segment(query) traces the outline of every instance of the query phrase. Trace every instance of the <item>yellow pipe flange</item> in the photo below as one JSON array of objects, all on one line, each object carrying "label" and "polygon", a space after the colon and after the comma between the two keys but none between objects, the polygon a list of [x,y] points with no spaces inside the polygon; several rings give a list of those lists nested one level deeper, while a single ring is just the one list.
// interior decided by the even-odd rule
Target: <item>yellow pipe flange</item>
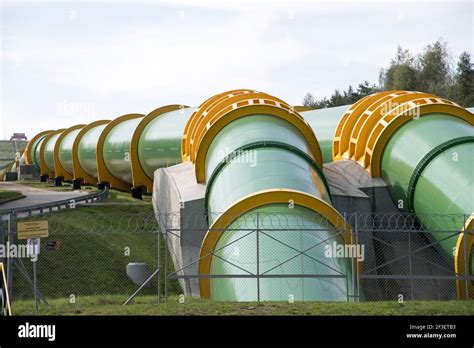
[{"label": "yellow pipe flange", "polygon": [[379,99],[376,104],[375,108],[368,109],[357,119],[351,134],[349,154],[349,158],[355,161],[359,161],[363,157],[369,135],[373,128],[381,118],[390,113],[401,105],[409,101],[422,98],[437,98],[434,95],[420,92],[411,92],[404,94],[399,94],[395,96],[391,94]]},{"label": "yellow pipe flange", "polygon": [[79,148],[80,141],[85,134],[91,129],[99,125],[107,124],[111,120],[98,120],[87,125],[83,127],[81,131],[77,135],[73,145],[72,151],[73,169],[73,179],[80,180],[84,183],[95,185],[98,183],[97,179],[88,174],[80,164],[78,152]]},{"label": "yellow pipe flange", "polygon": [[196,153],[202,138],[207,131],[212,125],[217,120],[231,110],[248,105],[262,105],[262,104],[281,107],[303,120],[303,118],[290,106],[283,101],[277,98],[267,94],[259,92],[255,93],[244,93],[237,95],[227,96],[223,98],[211,108],[208,108],[206,112],[199,118],[191,133],[189,149],[190,160],[194,162],[196,157]]},{"label": "yellow pipe flange", "polygon": [[48,177],[53,178],[54,178],[55,174],[54,168],[49,168],[46,164],[44,157],[44,153],[45,151],[46,145],[51,138],[55,135],[64,131],[66,129],[60,129],[51,132],[47,134],[42,143],[40,149],[40,174],[43,175],[48,175]]},{"label": "yellow pipe flange", "polygon": [[414,119],[413,114],[417,117],[423,117],[432,113],[443,113],[460,118],[474,126],[474,117],[470,112],[452,102],[439,98],[415,99],[401,105],[390,113],[385,115],[373,128],[368,138],[363,161],[363,165],[372,177],[381,177],[381,162],[383,151],[391,136],[404,124]]},{"label": "yellow pipe flange", "polygon": [[217,108],[225,101],[230,98],[234,98],[239,96],[246,95],[253,93],[261,93],[252,90],[242,89],[221,93],[210,98],[203,103],[198,108],[193,114],[187,124],[188,127],[186,132],[183,136],[184,142],[184,150],[182,149],[184,156],[182,161],[193,161],[194,153],[193,155],[193,150],[195,147],[195,133],[199,131],[199,126],[202,122],[202,120],[208,116],[208,113]]},{"label": "yellow pipe flange", "polygon": [[146,126],[157,117],[165,113],[189,107],[187,106],[175,104],[171,105],[167,105],[156,109],[151,112],[142,119],[135,130],[131,140],[130,149],[130,154],[132,177],[132,182],[134,187],[144,187],[148,193],[152,192],[153,188],[153,179],[148,177],[142,167],[139,159],[138,150],[138,144],[142,133]]},{"label": "yellow pipe flange", "polygon": [[348,157],[344,154],[348,151],[350,133],[356,121],[363,112],[375,102],[383,96],[401,91],[388,91],[384,92],[380,92],[369,95],[361,99],[354,104],[346,111],[337,125],[333,139],[333,161],[348,159]]},{"label": "yellow pipe flange", "polygon": [[132,185],[124,182],[115,177],[108,169],[105,163],[103,152],[104,144],[107,136],[112,129],[117,125],[124,121],[142,117],[146,116],[142,114],[127,114],[116,118],[107,124],[107,125],[102,132],[98,140],[96,154],[97,166],[98,178],[98,182],[108,182],[111,188],[116,188],[123,191],[129,191]]},{"label": "yellow pipe flange", "polygon": [[[472,256],[474,257],[473,253],[474,245],[474,214],[471,214],[464,226],[462,233],[459,234],[456,245],[456,250],[454,263],[456,276],[468,276],[474,274],[474,270],[470,268]],[[467,281],[457,280],[456,282],[457,296],[459,300],[464,299],[474,299],[474,281]]]},{"label": "yellow pipe flange", "polygon": [[47,130],[42,132],[41,132],[34,136],[28,143],[24,151],[25,155],[25,164],[29,164],[29,165],[33,164],[33,160],[31,157],[31,153],[32,147],[36,141],[42,137],[43,137],[54,131],[55,130]]},{"label": "yellow pipe flange", "polygon": [[[201,247],[198,268],[198,275],[210,276],[211,270],[212,255],[219,240],[226,228],[242,215],[251,210],[268,204],[283,203],[287,204],[292,201],[295,205],[302,206],[311,210],[325,218],[339,231],[344,231],[343,236],[345,243],[350,243],[351,230],[350,226],[339,213],[336,209],[326,202],[312,195],[300,191],[285,189],[277,189],[273,190],[266,190],[257,192],[243,198],[232,205],[221,215],[217,218],[209,229],[204,238]],[[206,277],[200,277],[199,282],[201,298],[210,299],[211,293],[210,287],[211,283],[210,278]]]},{"label": "yellow pipe flange", "polygon": [[83,128],[86,125],[82,124],[79,124],[66,129],[60,135],[56,142],[54,149],[54,153],[55,175],[57,177],[63,177],[65,181],[66,180],[72,180],[73,178],[73,173],[69,173],[63,166],[61,162],[59,157],[59,153],[60,145],[64,138],[71,132],[75,130]]},{"label": "yellow pipe flange", "polygon": [[319,144],[312,129],[302,117],[290,112],[290,110],[280,105],[268,105],[263,103],[261,104],[253,104],[237,106],[238,105],[231,105],[221,111],[222,116],[218,116],[216,121],[210,126],[206,130],[201,140],[197,145],[195,164],[196,179],[198,183],[204,183],[206,179],[205,176],[205,163],[207,152],[212,141],[222,128],[233,121],[239,118],[254,114],[265,114],[282,119],[293,125],[303,136],[306,140],[311,153],[309,155],[313,158],[320,169],[322,169],[322,155]]},{"label": "yellow pipe flange", "polygon": [[182,138],[181,145],[182,161],[188,161],[189,154],[188,150],[189,146],[189,140],[196,123],[201,115],[213,104],[219,99],[227,95],[231,95],[244,93],[253,91],[245,89],[237,89],[220,93],[213,96],[204,101],[193,113],[185,126]]}]

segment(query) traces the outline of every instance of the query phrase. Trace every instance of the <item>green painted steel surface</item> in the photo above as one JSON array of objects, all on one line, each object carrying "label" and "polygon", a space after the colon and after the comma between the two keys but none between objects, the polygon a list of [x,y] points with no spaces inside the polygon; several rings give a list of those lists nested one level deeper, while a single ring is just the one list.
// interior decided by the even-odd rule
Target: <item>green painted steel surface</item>
[{"label": "green painted steel surface", "polygon": [[97,144],[100,135],[107,124],[102,124],[94,127],[88,130],[82,137],[79,142],[78,151],[78,159],[80,164],[86,173],[97,180],[98,176],[96,156]]},{"label": "green painted steel surface", "polygon": [[305,192],[329,202],[329,194],[320,175],[304,159],[285,149],[266,147],[253,150],[256,166],[253,161],[247,162],[247,154],[241,154],[237,156],[221,169],[208,191],[208,211],[217,213],[226,211],[229,206],[246,196],[262,190],[286,188]]},{"label": "green painted steel surface", "polygon": [[[438,226],[439,222],[436,218],[424,217],[423,214],[464,214],[466,218],[474,212],[474,142],[471,142],[455,146],[443,152],[433,159],[425,169],[417,184],[414,197],[414,208],[420,219],[427,226]],[[450,256],[451,256],[457,239],[457,235],[439,243]],[[458,224],[458,231],[462,230],[463,224]],[[464,219],[459,218],[459,223]],[[439,238],[443,237],[440,233]]]},{"label": "green painted steel surface", "polygon": [[[474,146],[472,142],[458,145],[449,148],[434,157],[421,173],[414,190],[414,210],[422,223],[429,229],[440,230],[440,220],[435,221],[429,214],[471,214],[474,210]],[[389,141],[384,151],[382,159],[382,176],[389,187],[390,193],[396,204],[401,200],[407,209],[407,195],[411,176],[421,161],[430,151],[452,139],[464,137],[474,136],[474,127],[459,118],[444,114],[433,113],[416,120],[411,121],[401,127]],[[453,237],[439,243],[450,256],[457,238]],[[462,218],[460,218],[456,228],[460,231],[462,227]],[[434,234],[435,238],[440,239],[447,234]]]},{"label": "green painted steel surface", "polygon": [[[223,212],[233,203],[248,195],[261,190],[284,188],[298,190],[311,194],[330,203],[330,198],[322,177],[306,160],[294,151],[270,146],[263,146],[265,141],[278,140],[309,154],[309,148],[304,138],[299,131],[287,122],[269,115],[254,115],[236,120],[225,127],[217,134],[208,150],[206,158],[206,175],[207,181],[219,163],[225,160],[225,164],[209,185],[206,199],[208,203],[207,209],[211,212]],[[237,152],[231,160],[228,155],[245,144],[254,143],[258,140],[262,143],[262,147]]]},{"label": "green painted steel surface", "polygon": [[68,133],[63,139],[59,145],[59,159],[63,167],[68,173],[72,175],[73,173],[72,150],[73,145],[76,137],[81,130],[82,129],[77,129]]},{"label": "green painted steel surface", "polygon": [[54,148],[57,141],[61,133],[57,133],[50,138],[48,140],[46,144],[45,143],[44,157],[45,163],[49,169],[53,171],[55,170],[54,159]]},{"label": "green painted steel surface", "polygon": [[138,144],[138,156],[140,164],[142,168],[149,178],[153,180],[153,174],[156,169],[177,164],[181,162],[181,139],[187,122],[190,117],[196,108],[187,108],[165,113],[154,118],[144,129],[140,137]]},{"label": "green painted steel surface", "polygon": [[315,134],[321,149],[324,163],[332,162],[332,147],[333,139],[338,123],[345,112],[349,109],[351,105],[345,105],[343,106],[335,107],[302,112],[300,113],[309,124]]},{"label": "green painted steel surface", "polygon": [[113,176],[126,183],[132,184],[132,178],[130,156],[130,145],[132,137],[136,127],[143,117],[138,117],[132,119],[126,120],[114,126],[107,135],[104,143],[103,152],[104,161],[107,168]]},{"label": "green painted steel surface", "polygon": [[[210,226],[218,215],[243,198],[263,190],[284,188],[302,191],[320,198],[329,203],[330,197],[322,175],[311,163],[308,146],[302,134],[288,122],[269,115],[252,115],[234,121],[222,129],[214,138],[208,150],[206,158],[206,173],[207,185],[206,200]],[[261,273],[298,254],[297,250],[303,250],[314,245],[333,234],[337,234],[326,220],[313,211],[297,206],[291,207],[286,204],[269,204],[245,213],[226,230],[219,239],[216,249],[223,259],[232,262],[234,266],[218,257],[212,257],[211,274],[242,274],[240,267],[255,273],[258,264]],[[260,280],[260,300],[288,300],[290,295],[296,300],[328,300],[347,301],[347,278],[351,273],[344,261],[326,258],[324,251],[324,242],[307,253],[310,256],[299,256],[272,271],[273,274],[329,274],[340,273],[341,278],[322,279],[299,277],[289,279],[267,278]],[[253,301],[257,300],[257,280],[250,278],[220,278],[211,280],[211,299],[218,300]],[[268,228],[275,223],[284,230],[276,231],[262,231],[259,235],[260,247],[259,263],[256,254],[256,233],[243,237],[257,226],[253,218],[255,212],[270,213],[276,221],[268,220],[268,214],[259,227]],[[294,231],[290,229],[302,224],[319,231]],[[327,242],[344,243],[340,235]],[[251,150],[240,150],[248,144],[257,144]],[[286,147],[274,145],[283,143]],[[242,229],[244,225],[251,230]],[[322,262],[327,266],[322,266],[318,261]],[[284,215],[291,214],[291,219]]]},{"label": "green painted steel surface", "polygon": [[33,163],[31,164],[34,164],[39,171],[40,167],[40,151],[41,145],[44,140],[46,136],[47,135],[44,135],[36,140],[31,148],[31,152],[30,155]]},{"label": "green painted steel surface", "polygon": [[[304,207],[294,206],[292,215],[288,216],[288,206],[283,204],[273,204],[253,210],[234,222],[220,238],[216,247],[216,256],[212,257],[211,274],[216,275],[235,274],[242,275],[249,274],[282,275],[327,275],[338,276],[333,278],[313,278],[309,277],[275,278],[216,278],[211,280],[211,299],[223,301],[263,301],[288,301],[291,297],[296,301],[347,301],[347,286],[351,287],[351,266],[347,258],[338,258],[328,254],[328,249],[332,250],[333,243],[343,244],[343,237],[323,218]],[[257,219],[258,223],[258,264],[257,259]],[[278,229],[284,220],[285,229]],[[303,255],[298,254],[306,250]]]}]

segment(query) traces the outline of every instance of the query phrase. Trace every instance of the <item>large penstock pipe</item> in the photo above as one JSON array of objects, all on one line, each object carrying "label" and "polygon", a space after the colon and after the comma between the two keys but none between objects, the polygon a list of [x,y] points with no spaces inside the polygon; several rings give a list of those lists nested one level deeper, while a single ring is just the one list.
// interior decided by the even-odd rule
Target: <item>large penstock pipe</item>
[{"label": "large penstock pipe", "polygon": [[174,104],[161,107],[151,112],[140,121],[134,131],[130,145],[132,181],[134,190],[141,190],[145,192],[151,193],[153,189],[153,176],[156,169],[170,166],[181,163],[181,138],[187,122],[195,109],[182,105]]},{"label": "large penstock pipe", "polygon": [[138,114],[126,114],[115,119],[108,123],[102,131],[97,142],[97,154],[96,152],[98,179],[99,184],[106,185],[124,191],[129,191],[132,186],[132,179],[130,163],[130,144],[133,133],[139,122],[146,115]]},{"label": "large penstock pipe", "polygon": [[[205,237],[202,245],[199,265],[201,297],[216,300],[250,301],[263,300],[287,301],[291,296],[296,300],[313,300],[344,301],[348,299],[348,285],[351,279],[351,263],[346,259],[327,258],[324,252],[326,243],[336,242],[343,244],[348,241],[348,226],[331,204],[328,188],[321,170],[322,160],[320,148],[312,130],[299,114],[283,101],[264,93],[247,90],[236,90],[217,95],[204,102],[190,118],[183,137],[183,159],[194,162],[197,182],[207,183],[206,203],[210,228]],[[249,273],[267,274],[260,279],[224,277],[237,274],[244,275]],[[308,275],[323,274],[328,277],[316,279]],[[277,276],[282,274],[295,276],[290,280]],[[216,279],[207,278],[211,274],[224,276]],[[248,233],[258,228],[260,233]],[[294,251],[306,251],[306,256]],[[275,226],[284,229],[275,232]]]},{"label": "large penstock pipe", "polygon": [[[446,233],[436,233],[430,234],[437,240],[449,259],[453,261],[455,272],[459,275],[472,274],[473,254],[473,235],[466,232],[473,228],[474,194],[474,114],[450,101],[425,93],[401,91],[389,91],[371,95],[362,99],[350,107],[341,119],[335,134],[333,149],[334,160],[353,160],[359,162],[373,177],[382,177],[387,184],[393,200],[399,208],[416,213],[422,224],[429,230],[436,231],[442,229],[464,231],[451,237]],[[457,289],[459,298],[465,298],[467,290],[470,298],[474,297],[474,290],[472,282],[457,281]],[[458,214],[457,221],[442,220],[439,214]]]},{"label": "large penstock pipe", "polygon": [[39,162],[40,172],[43,180],[48,177],[53,179],[55,176],[55,170],[54,149],[57,141],[60,135],[65,129],[61,129],[49,132],[40,142],[40,144],[36,147],[35,156],[37,163]]},{"label": "large penstock pipe", "polygon": [[100,135],[110,120],[98,120],[85,126],[79,131],[74,140],[72,150],[73,173],[73,177],[76,184],[86,183],[94,185],[98,183],[98,175],[96,154],[97,152],[97,145]]},{"label": "large penstock pipe", "polygon": [[41,145],[44,140],[49,133],[53,132],[52,130],[48,130],[39,133],[32,138],[28,143],[24,151],[25,164],[34,165],[39,172],[40,169],[40,163],[39,154]]},{"label": "large penstock pipe", "polygon": [[64,180],[68,181],[72,181],[74,177],[73,168],[73,157],[72,159],[73,146],[75,139],[81,130],[85,126],[84,124],[80,124],[71,127],[63,131],[59,136],[56,142],[54,149],[54,159],[55,175],[55,179],[60,181]]},{"label": "large penstock pipe", "polygon": [[343,114],[348,110],[351,105],[345,105],[336,107],[313,110],[300,112],[301,116],[306,120],[313,130],[318,140],[321,150],[324,163],[332,162],[332,145],[335,131]]}]

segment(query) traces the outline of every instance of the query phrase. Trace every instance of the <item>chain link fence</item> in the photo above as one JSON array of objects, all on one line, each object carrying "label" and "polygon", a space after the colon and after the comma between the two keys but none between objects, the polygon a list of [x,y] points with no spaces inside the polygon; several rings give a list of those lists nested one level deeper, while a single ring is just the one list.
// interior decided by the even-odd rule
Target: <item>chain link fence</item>
[{"label": "chain link fence", "polygon": [[[75,208],[50,213],[25,216],[7,215],[1,222],[0,227],[4,245],[10,247],[11,259],[4,258],[5,265],[10,262],[12,274],[10,282],[13,302],[25,299],[34,299],[34,265],[36,264],[37,293],[38,299],[47,301],[52,299],[65,298],[75,301],[78,297],[120,295],[125,299],[136,290],[140,283],[158,267],[157,251],[158,226],[151,206],[143,204],[108,204],[79,205]],[[49,237],[40,239],[40,252],[36,260],[28,254],[27,240],[18,238],[16,227],[18,222],[33,222],[48,221],[49,229]],[[157,295],[158,279],[153,279],[141,292],[145,295]],[[127,275],[127,266],[131,264],[140,266],[139,275],[134,277]]]},{"label": "chain link fence", "polygon": [[[341,300],[354,301],[472,299],[474,294],[472,268],[472,243],[474,231],[463,229],[469,215],[418,215],[407,213],[355,213],[330,221],[317,216],[298,213],[278,212],[274,213],[247,213],[241,217],[215,213],[204,216],[182,216],[178,213],[158,215],[166,250],[173,261],[174,270],[169,269],[170,263],[163,265],[166,281],[178,279],[184,296],[202,297],[214,300],[247,301],[295,300],[308,301],[314,300],[325,301]],[[213,223],[209,230],[208,221]],[[220,223],[223,216],[226,222]]]},{"label": "chain link fence", "polygon": [[[148,204],[89,204],[58,212],[25,216],[7,215],[0,223],[1,245],[16,245],[17,254],[1,258],[5,265],[9,265],[12,300],[35,299],[33,265],[36,264],[37,296],[39,300],[63,298],[73,300],[78,297],[120,295],[126,300],[140,288],[139,294],[157,296],[159,301],[165,301],[171,296],[188,296],[219,301],[354,301],[467,299],[473,297],[472,254],[473,231],[462,230],[467,217],[462,215],[416,216],[412,214],[346,214],[343,219],[328,220],[311,213],[263,212],[232,216],[217,213],[183,218],[179,213],[156,215]],[[27,240],[19,239],[15,230],[18,222],[48,220],[50,236],[41,239],[39,255],[35,263],[23,250]],[[131,264],[140,264],[141,273],[138,279],[126,273]]]}]

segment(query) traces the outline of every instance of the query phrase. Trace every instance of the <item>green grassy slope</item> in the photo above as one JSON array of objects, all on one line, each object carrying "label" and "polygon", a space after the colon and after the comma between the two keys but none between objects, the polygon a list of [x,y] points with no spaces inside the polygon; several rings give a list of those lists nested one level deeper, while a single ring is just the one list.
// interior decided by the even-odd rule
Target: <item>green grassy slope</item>
[{"label": "green grassy slope", "polygon": [[[157,235],[153,233],[157,228],[151,204],[138,204],[136,205],[111,205],[85,206],[33,218],[36,220],[49,220],[50,237],[41,239],[41,251],[37,265],[39,289],[47,299],[74,296],[119,294],[126,296],[132,293],[138,287],[126,276],[126,265],[130,262],[146,262],[153,272],[157,267]],[[32,298],[33,293],[26,280],[16,271],[13,283],[14,299]],[[60,249],[52,251],[47,248],[48,241],[60,242]],[[32,272],[32,263],[30,259],[22,259],[31,276]],[[156,293],[157,280],[144,293]],[[177,283],[170,290],[177,289]],[[129,249],[130,255],[126,254]]]}]

